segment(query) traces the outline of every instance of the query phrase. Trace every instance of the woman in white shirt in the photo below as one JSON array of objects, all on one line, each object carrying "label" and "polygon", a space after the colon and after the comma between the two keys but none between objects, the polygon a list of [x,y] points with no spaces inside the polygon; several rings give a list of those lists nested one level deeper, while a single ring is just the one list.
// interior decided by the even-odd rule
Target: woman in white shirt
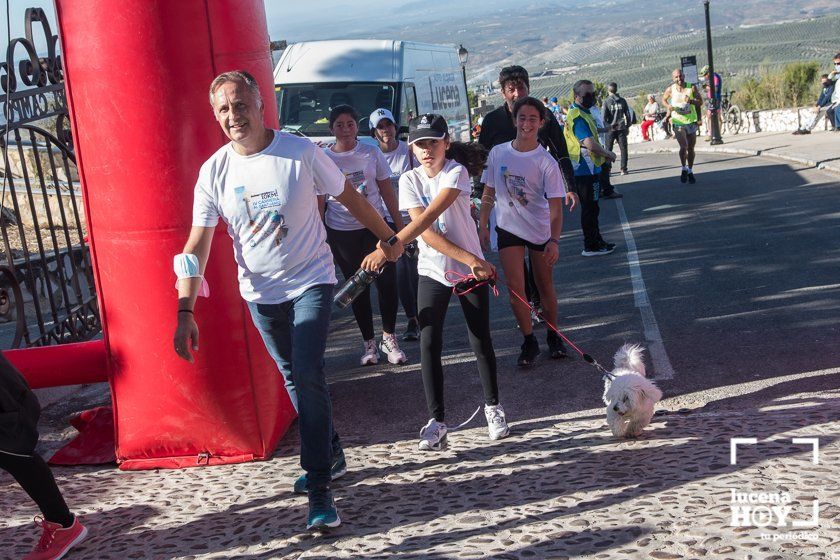
[{"label": "woman in white shirt", "polygon": [[[398,209],[397,198],[391,186],[391,170],[381,151],[374,146],[359,142],[357,138],[359,117],[355,109],[348,105],[341,105],[332,109],[329,116],[330,129],[336,139],[336,144],[324,150],[353,186],[384,217],[389,213],[393,221],[389,225],[397,232],[403,225]],[[398,345],[395,334],[398,299],[395,267],[385,265],[376,281],[383,334],[378,350],[376,344],[369,288],[356,298],[351,306],[364,340],[364,352],[360,360],[361,365],[371,365],[379,363],[379,350],[385,353],[389,362],[395,364],[406,362],[406,357]],[[319,202],[325,206],[324,215],[328,242],[345,279],[352,277],[359,268],[365,255],[375,250],[378,239],[368,230],[336,199],[331,196],[319,196]]]},{"label": "woman in white shirt", "polygon": [[[407,143],[398,139],[397,125],[392,113],[387,108],[378,108],[373,111],[369,118],[371,136],[376,139],[391,170],[391,183],[398,198],[399,179],[402,174],[414,168],[417,164]],[[417,319],[417,291],[418,287],[417,256],[416,247],[407,248],[406,252],[397,262],[396,267],[398,295],[407,319],[406,329],[402,337],[403,341],[416,341],[419,337],[419,329]],[[401,211],[401,218],[404,224],[410,222],[409,212]]]}]

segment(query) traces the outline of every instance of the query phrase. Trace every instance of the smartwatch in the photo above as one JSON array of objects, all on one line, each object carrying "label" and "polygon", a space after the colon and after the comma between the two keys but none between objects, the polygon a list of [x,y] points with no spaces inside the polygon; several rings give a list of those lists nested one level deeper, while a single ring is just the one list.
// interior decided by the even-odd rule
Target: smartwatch
[{"label": "smartwatch", "polygon": [[392,246],[396,244],[398,240],[397,234],[393,234],[387,241],[384,242],[386,243],[390,246]]}]

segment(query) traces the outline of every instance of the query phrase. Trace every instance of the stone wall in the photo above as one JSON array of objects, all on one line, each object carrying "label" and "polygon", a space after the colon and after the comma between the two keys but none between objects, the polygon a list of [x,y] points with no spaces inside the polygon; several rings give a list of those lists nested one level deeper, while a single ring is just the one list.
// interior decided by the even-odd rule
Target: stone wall
[{"label": "stone wall", "polygon": [[[816,107],[806,107],[742,112],[743,122],[739,134],[762,132],[791,132],[810,124],[816,113]],[[628,143],[639,143],[643,142],[640,125],[633,125],[628,138]],[[649,130],[654,132],[653,139],[658,140],[665,139],[666,135],[660,128],[655,125]],[[824,130],[829,128],[827,121],[823,120],[817,125],[816,130]],[[706,135],[706,127],[704,123],[701,127],[701,134]]]}]

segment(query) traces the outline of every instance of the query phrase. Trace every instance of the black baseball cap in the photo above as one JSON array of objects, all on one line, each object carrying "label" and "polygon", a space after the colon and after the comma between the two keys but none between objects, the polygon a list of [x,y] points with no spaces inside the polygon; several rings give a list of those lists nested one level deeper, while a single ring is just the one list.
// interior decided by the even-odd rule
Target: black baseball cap
[{"label": "black baseball cap", "polygon": [[503,67],[499,74],[499,80],[500,86],[504,86],[506,82],[514,80],[524,82],[526,86],[530,87],[529,79],[529,75],[526,69],[518,65]]},{"label": "black baseball cap", "polygon": [[443,139],[448,133],[448,124],[443,116],[436,114],[422,114],[411,120],[409,124],[409,130],[408,143],[411,144],[420,140],[429,139]]}]

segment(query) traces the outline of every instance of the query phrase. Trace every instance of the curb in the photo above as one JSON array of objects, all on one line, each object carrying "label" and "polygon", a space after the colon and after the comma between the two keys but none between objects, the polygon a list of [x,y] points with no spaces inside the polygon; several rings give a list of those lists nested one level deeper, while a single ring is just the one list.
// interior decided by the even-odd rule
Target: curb
[{"label": "curb", "polygon": [[[840,160],[818,161],[800,157],[782,154],[761,150],[739,148],[717,147],[696,147],[694,152],[702,153],[740,155],[765,157],[796,163],[821,170],[837,174],[840,174]],[[628,155],[640,155],[664,153],[678,153],[680,148],[661,148],[638,150],[631,150]]]}]

